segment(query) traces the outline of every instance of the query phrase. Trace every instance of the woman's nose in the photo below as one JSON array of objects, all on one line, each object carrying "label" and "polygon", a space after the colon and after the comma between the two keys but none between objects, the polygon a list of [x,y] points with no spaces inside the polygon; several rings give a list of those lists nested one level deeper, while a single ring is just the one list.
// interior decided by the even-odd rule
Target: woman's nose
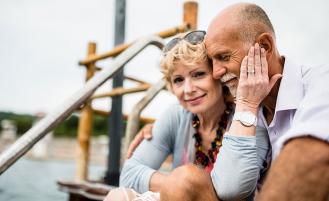
[{"label": "woman's nose", "polygon": [[185,93],[189,93],[193,92],[193,88],[194,88],[192,81],[190,79],[186,79],[186,81],[184,83],[184,91]]}]

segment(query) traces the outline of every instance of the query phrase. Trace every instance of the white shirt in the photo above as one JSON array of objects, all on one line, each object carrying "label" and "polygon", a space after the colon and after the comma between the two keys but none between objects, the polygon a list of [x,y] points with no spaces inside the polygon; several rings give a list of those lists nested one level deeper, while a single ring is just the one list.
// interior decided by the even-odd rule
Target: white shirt
[{"label": "white shirt", "polygon": [[303,136],[310,136],[329,142],[329,65],[316,66],[312,67],[297,65],[287,58],[286,57],[283,71],[283,75],[278,94],[274,117],[270,124],[268,126],[262,111],[259,114],[258,126],[263,127],[267,129],[272,147],[272,159],[275,159],[279,153],[283,145],[290,139]]}]

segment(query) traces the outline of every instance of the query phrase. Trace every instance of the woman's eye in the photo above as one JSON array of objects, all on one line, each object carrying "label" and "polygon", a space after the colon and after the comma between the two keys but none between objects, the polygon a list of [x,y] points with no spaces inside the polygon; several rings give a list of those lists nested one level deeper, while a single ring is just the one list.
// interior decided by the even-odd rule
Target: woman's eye
[{"label": "woman's eye", "polygon": [[175,78],[174,77],[173,82],[174,84],[178,84],[182,82],[183,82],[183,78],[179,77]]},{"label": "woman's eye", "polygon": [[195,72],[193,76],[193,77],[197,78],[202,77],[207,73],[205,72],[201,71],[199,72]]}]

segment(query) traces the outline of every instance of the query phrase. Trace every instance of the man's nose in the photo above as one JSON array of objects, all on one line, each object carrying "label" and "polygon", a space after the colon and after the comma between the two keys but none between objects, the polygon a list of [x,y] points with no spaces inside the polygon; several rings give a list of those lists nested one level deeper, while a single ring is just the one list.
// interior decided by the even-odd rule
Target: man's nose
[{"label": "man's nose", "polygon": [[220,63],[222,62],[217,61],[214,59],[212,63],[213,63],[213,78],[216,79],[220,79],[226,72],[226,67],[225,67]]}]

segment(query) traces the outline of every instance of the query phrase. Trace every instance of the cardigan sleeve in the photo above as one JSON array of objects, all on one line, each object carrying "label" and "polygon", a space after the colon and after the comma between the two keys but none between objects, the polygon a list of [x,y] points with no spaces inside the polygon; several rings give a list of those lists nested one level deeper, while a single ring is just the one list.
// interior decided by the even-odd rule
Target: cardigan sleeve
[{"label": "cardigan sleeve", "polygon": [[175,134],[177,131],[177,127],[179,123],[177,119],[179,111],[178,107],[174,106],[168,110],[160,116],[160,117],[155,123],[153,127],[152,132],[153,136],[151,140],[144,140],[136,149],[131,158],[126,161],[121,172],[120,179],[120,186],[132,188],[138,192],[141,193],[148,191],[149,187],[150,179],[153,173],[159,169],[161,165],[170,153],[172,153],[174,148]]},{"label": "cardigan sleeve", "polygon": [[266,166],[266,158],[270,149],[270,145],[268,135],[265,129],[257,127],[256,130],[256,136],[238,136],[227,134],[224,135],[223,142],[219,152],[213,169],[211,173],[211,178],[215,189],[220,199],[225,200],[234,200],[245,199],[253,195],[262,172]]}]

